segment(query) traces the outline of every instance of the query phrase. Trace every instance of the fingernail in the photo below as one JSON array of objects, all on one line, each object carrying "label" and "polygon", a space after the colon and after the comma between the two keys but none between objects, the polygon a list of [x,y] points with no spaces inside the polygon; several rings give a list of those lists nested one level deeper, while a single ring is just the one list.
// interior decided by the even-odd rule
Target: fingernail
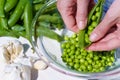
[{"label": "fingernail", "polygon": [[90,39],[90,41],[94,42],[96,40],[97,36],[97,34],[93,33],[95,34],[91,34]]},{"label": "fingernail", "polygon": [[84,21],[80,21],[78,25],[79,30],[80,29],[84,29],[85,25],[85,22]]}]

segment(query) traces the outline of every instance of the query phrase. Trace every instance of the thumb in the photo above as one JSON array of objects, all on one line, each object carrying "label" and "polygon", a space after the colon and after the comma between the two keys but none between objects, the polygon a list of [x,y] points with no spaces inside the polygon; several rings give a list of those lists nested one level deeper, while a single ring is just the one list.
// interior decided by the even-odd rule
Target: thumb
[{"label": "thumb", "polygon": [[97,41],[105,36],[109,29],[114,25],[116,21],[114,20],[116,20],[114,16],[109,16],[112,14],[109,14],[109,11],[105,16],[103,20],[101,22],[93,31],[90,36],[90,41],[94,42]]},{"label": "thumb", "polygon": [[79,29],[84,29],[87,23],[87,16],[89,3],[90,0],[77,0],[77,7],[76,20],[77,24]]}]

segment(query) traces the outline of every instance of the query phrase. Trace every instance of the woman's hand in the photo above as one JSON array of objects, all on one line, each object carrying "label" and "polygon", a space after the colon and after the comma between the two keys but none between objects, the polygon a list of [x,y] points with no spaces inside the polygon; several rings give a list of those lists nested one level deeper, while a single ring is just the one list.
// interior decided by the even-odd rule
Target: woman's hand
[{"label": "woman's hand", "polygon": [[104,18],[101,22],[93,31],[90,37],[90,39],[92,42],[96,42],[94,43],[90,46],[89,45],[88,50],[99,51],[116,49],[116,48],[120,47],[120,7],[119,9],[120,4],[120,0],[115,0],[110,7],[106,14]]},{"label": "woman's hand", "polygon": [[78,32],[80,28],[81,29],[84,29],[87,23],[87,16],[88,10],[89,2],[93,2],[89,0],[58,0],[57,2],[57,6],[60,13],[64,21],[64,22],[69,30],[71,30],[75,32]]}]

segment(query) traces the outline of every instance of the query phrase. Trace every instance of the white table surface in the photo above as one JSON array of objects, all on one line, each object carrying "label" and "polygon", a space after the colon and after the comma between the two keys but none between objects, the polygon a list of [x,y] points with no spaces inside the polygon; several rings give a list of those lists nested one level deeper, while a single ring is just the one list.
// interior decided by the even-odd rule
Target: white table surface
[{"label": "white table surface", "polygon": [[39,73],[39,76],[37,80],[86,80],[86,79],[74,77],[66,75],[56,71],[49,67],[45,70],[41,70],[37,73]]}]

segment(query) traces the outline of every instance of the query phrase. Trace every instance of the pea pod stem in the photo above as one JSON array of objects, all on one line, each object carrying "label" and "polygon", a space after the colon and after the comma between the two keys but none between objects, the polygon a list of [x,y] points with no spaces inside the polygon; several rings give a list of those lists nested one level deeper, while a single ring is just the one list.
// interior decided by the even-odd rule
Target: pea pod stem
[{"label": "pea pod stem", "polygon": [[5,12],[8,12],[16,6],[18,2],[18,0],[7,0],[4,8]]},{"label": "pea pod stem", "polygon": [[18,3],[18,4],[15,9],[11,16],[10,15],[10,19],[8,20],[8,24],[11,28],[14,24],[15,26],[15,23],[18,21],[22,14],[24,10],[24,8],[26,4],[27,0],[20,0]]},{"label": "pea pod stem", "polygon": [[7,0],[0,0],[0,17],[5,17],[4,9],[5,1]]}]

